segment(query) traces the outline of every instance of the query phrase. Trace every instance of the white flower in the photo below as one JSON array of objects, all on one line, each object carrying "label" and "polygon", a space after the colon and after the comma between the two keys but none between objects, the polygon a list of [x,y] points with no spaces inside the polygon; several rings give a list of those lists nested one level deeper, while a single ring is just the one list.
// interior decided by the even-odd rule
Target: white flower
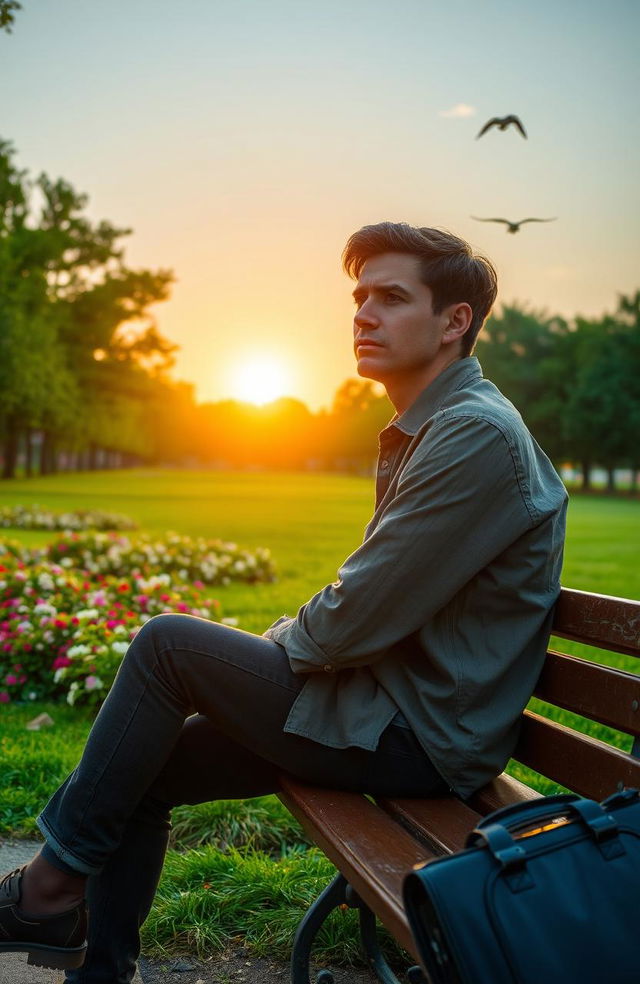
[{"label": "white flower", "polygon": [[77,696],[77,692],[79,688],[79,682],[75,681],[71,683],[70,688],[67,694],[66,700],[69,705],[73,706],[75,702]]},{"label": "white flower", "polygon": [[123,642],[116,642],[112,643],[111,647],[112,651],[118,654],[125,654],[129,646],[128,642],[121,641]]},{"label": "white flower", "polygon": [[86,608],[78,611],[74,613],[76,618],[81,619],[79,620],[96,618],[100,615],[98,609],[94,608]]},{"label": "white flower", "polygon": [[33,610],[34,614],[43,614],[53,615],[56,613],[56,609],[48,603],[44,602],[40,602],[34,606]]},{"label": "white flower", "polygon": [[91,651],[90,647],[85,644],[79,644],[69,648],[67,651],[67,657],[72,658],[88,655]]}]

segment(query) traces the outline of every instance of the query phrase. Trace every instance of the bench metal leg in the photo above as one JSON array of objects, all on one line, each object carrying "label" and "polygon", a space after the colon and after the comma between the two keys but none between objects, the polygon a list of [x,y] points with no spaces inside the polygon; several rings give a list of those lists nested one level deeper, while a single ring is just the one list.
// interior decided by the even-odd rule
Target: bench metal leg
[{"label": "bench metal leg", "polygon": [[[343,875],[339,873],[311,906],[299,924],[294,940],[291,961],[291,984],[310,984],[309,965],[313,943],[317,934],[328,915],[336,908],[345,904],[351,908],[358,908],[361,942],[369,965],[381,984],[401,984],[382,955],[378,944],[375,915],[347,882]],[[424,980],[419,967],[410,967],[407,972],[407,979],[413,984],[422,984]],[[328,970],[321,970],[316,977],[316,984],[333,984],[333,974]]]},{"label": "bench metal leg", "polygon": [[369,965],[381,984],[401,984],[389,966],[380,950],[377,937],[375,914],[359,899],[357,903],[359,910],[360,934],[362,943]]},{"label": "bench metal leg", "polygon": [[[345,893],[348,886],[345,877],[339,873],[308,910],[299,925],[294,940],[291,961],[291,984],[310,984],[309,969],[309,964],[313,942],[318,932],[328,915],[337,907],[346,903]],[[317,984],[331,984],[333,977],[329,972],[322,971],[317,980]]]}]

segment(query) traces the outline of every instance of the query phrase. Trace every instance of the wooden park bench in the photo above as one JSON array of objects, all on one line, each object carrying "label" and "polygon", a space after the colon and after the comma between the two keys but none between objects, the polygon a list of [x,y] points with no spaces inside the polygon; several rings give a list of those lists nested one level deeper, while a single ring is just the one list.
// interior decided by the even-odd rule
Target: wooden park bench
[{"label": "wooden park bench", "polygon": [[[292,953],[291,984],[310,984],[309,965],[313,941],[326,916],[339,905],[358,908],[362,945],[371,969],[384,984],[399,984],[384,958],[376,940],[376,916],[405,951],[419,959],[403,906],[401,890],[404,876],[418,863],[461,849],[469,832],[481,817],[500,807],[541,796],[534,788],[504,773],[465,802],[452,796],[429,799],[374,799],[358,794],[313,786],[282,776],[280,798],[338,870],[337,876],[306,913],[298,928]],[[525,709],[520,737],[514,756],[515,761],[573,792],[599,800],[626,786],[640,787],[640,676],[550,649],[534,694],[539,700],[569,712],[559,724],[534,710]],[[563,589],[555,611],[553,634],[613,653],[640,657],[640,602],[567,589]],[[588,735],[590,720],[612,730],[606,741]],[[422,982],[426,980],[417,964],[406,972],[408,981]],[[327,969],[317,975],[317,984],[328,984],[334,979]],[[620,749],[620,732],[630,737],[621,741],[630,751]]]}]

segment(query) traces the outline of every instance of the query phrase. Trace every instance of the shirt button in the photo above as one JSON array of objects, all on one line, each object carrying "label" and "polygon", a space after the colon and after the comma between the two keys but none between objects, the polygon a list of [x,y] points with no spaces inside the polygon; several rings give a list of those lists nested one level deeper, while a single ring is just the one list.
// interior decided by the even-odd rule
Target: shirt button
[{"label": "shirt button", "polygon": [[333,672],[333,666],[330,664],[324,664],[323,669],[326,672]]},{"label": "shirt button", "polygon": [[380,462],[380,470],[387,470],[389,467],[389,462],[386,458]]}]

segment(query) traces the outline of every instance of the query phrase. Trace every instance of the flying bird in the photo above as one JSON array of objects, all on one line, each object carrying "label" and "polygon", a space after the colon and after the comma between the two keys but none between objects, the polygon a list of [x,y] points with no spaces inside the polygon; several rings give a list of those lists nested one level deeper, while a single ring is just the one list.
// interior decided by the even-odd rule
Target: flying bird
[{"label": "flying bird", "polygon": [[516,222],[508,220],[504,218],[483,218],[472,216],[470,217],[476,221],[504,223],[507,227],[506,232],[513,234],[517,233],[523,224],[529,222],[546,222],[555,221],[557,217],[547,218],[536,218],[532,217],[523,219]]},{"label": "flying bird", "polygon": [[504,117],[495,117],[486,122],[477,135],[475,139],[479,138],[491,128],[495,127],[504,132],[510,125],[514,125],[525,139],[528,138],[525,129],[520,119],[515,115],[511,114]]}]

